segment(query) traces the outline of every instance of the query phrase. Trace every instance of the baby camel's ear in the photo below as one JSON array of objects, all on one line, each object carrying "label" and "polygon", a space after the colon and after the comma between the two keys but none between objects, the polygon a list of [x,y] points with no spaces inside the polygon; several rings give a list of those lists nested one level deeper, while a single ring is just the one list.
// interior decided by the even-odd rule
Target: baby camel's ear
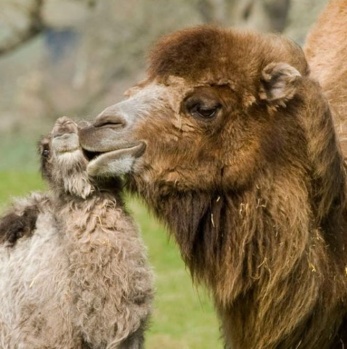
[{"label": "baby camel's ear", "polygon": [[301,79],[301,75],[298,70],[286,63],[269,63],[263,70],[261,76],[261,86],[259,91],[259,95],[260,99],[267,101],[269,105],[271,105],[275,107],[280,105],[284,106],[287,101],[293,98],[296,93],[297,88],[298,84]]}]

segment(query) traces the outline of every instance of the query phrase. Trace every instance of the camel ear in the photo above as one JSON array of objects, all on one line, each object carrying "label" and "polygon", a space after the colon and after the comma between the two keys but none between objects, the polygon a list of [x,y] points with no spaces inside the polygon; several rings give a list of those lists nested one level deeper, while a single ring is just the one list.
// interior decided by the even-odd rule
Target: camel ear
[{"label": "camel ear", "polygon": [[259,94],[260,99],[265,100],[271,105],[276,106],[280,105],[285,107],[285,102],[293,98],[296,93],[298,83],[301,79],[301,74],[295,68],[290,65],[286,63],[269,63],[263,70],[261,76],[261,85],[260,89]]}]

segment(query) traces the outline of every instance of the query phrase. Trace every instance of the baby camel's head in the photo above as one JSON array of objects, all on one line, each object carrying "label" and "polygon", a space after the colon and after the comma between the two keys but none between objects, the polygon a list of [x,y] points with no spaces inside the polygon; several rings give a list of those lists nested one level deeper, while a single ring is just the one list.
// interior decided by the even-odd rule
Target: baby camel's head
[{"label": "baby camel's head", "polygon": [[[86,170],[88,161],[80,145],[79,138],[79,127],[75,122],[66,117],[61,117],[56,122],[50,134],[42,139],[39,144],[39,151],[41,159],[41,171],[43,178],[47,180],[54,192],[59,195],[65,195],[83,198],[84,199],[101,189],[108,189],[107,179],[97,185],[88,177]],[[115,190],[113,178],[112,192]]]}]

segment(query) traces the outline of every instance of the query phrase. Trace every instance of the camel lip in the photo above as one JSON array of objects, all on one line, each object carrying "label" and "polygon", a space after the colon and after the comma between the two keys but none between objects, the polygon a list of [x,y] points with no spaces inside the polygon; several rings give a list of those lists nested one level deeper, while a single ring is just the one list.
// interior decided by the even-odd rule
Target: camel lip
[{"label": "camel lip", "polygon": [[121,144],[113,149],[106,151],[95,151],[88,149],[83,149],[84,156],[85,156],[87,160],[91,162],[104,156],[112,156],[112,158],[116,158],[117,156],[121,157],[122,155],[127,154],[137,158],[139,157],[145,152],[146,146],[145,142],[141,141],[137,141],[139,142],[130,142],[125,144]]},{"label": "camel lip", "polygon": [[76,138],[77,137],[77,133],[72,131],[66,132],[68,131],[64,132],[63,131],[59,132],[53,132],[52,135],[54,139],[58,138],[59,140],[59,138],[64,139],[68,138],[75,134],[76,134]]},{"label": "camel lip", "polygon": [[55,152],[60,154],[67,153],[71,153],[76,151],[80,149],[79,143],[78,136],[75,132],[61,132],[57,133],[53,133],[52,136],[52,147],[55,151]]}]

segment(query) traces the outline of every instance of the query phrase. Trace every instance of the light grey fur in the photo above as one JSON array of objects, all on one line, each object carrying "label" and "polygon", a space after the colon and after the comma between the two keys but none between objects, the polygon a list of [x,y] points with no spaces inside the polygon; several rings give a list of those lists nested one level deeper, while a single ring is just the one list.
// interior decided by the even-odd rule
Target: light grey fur
[{"label": "light grey fur", "polygon": [[[148,265],[146,251],[137,229],[131,217],[125,213],[120,197],[105,189],[100,190],[91,183],[85,173],[87,162],[81,149],[73,149],[74,138],[78,132],[76,124],[65,118],[60,118],[57,123],[49,140],[51,153],[48,162],[49,173],[52,190],[49,194],[34,194],[14,204],[12,211],[20,215],[27,207],[35,205],[38,210],[36,228],[32,235],[20,238],[13,247],[5,243],[0,245],[0,349],[83,349],[87,348],[96,349],[106,348],[129,349],[143,348],[145,328],[152,309],[153,287],[152,271]],[[64,139],[60,137],[59,132],[64,134]]]}]

